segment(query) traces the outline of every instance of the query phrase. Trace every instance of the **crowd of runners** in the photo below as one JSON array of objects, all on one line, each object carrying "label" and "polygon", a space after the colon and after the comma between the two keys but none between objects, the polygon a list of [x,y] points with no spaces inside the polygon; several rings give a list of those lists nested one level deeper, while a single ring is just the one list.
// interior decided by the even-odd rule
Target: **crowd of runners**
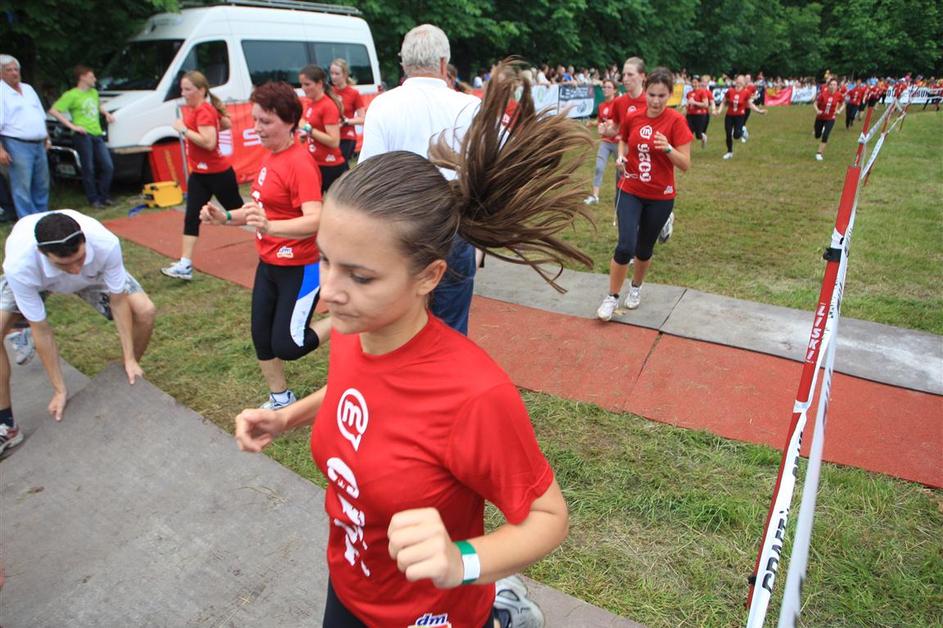
[{"label": "crowd of runners", "polygon": [[[328,481],[325,508],[331,521],[327,558],[330,572],[324,626],[338,627],[372,625],[541,626],[543,617],[516,573],[556,548],[567,534],[567,507],[554,474],[539,447],[519,392],[503,370],[466,336],[478,250],[533,264],[529,259],[591,263],[589,257],[557,236],[596,203],[609,159],[618,169],[614,214],[618,235],[610,265],[609,288],[597,310],[598,319],[611,320],[633,264],[624,307],[637,309],[656,243],[671,237],[677,171],[692,167],[691,142],[706,146],[711,116],[723,116],[727,159],[732,158],[735,141],[747,141],[750,111],[765,114],[750,76],[737,76],[717,103],[706,75],[685,96],[684,114],[668,105],[678,79],[667,67],[648,69],[640,57],[626,59],[619,78],[625,94],[611,77],[604,81],[597,128],[600,137],[591,196],[573,169],[560,166],[591,145],[591,134],[566,114],[536,111],[530,92],[531,76],[509,61],[492,68],[482,99],[451,88],[449,40],[439,28],[424,24],[406,34],[400,56],[407,80],[365,106],[342,58],[325,67],[305,66],[298,76],[304,99],[286,82],[257,85],[250,98],[255,129],[266,152],[246,200],[241,195],[231,163],[220,149],[219,134],[231,125],[225,109],[200,71],[187,72],[179,81],[186,108],[174,125],[184,143],[190,172],[180,258],[161,271],[174,280],[191,281],[201,225],[236,226],[253,230],[259,255],[249,317],[255,356],[270,393],[262,405],[236,416],[236,441],[242,450],[258,452],[286,429],[312,424],[311,455]],[[72,210],[46,211],[23,215],[7,238],[0,292],[3,337],[20,325],[13,344],[16,363],[38,352],[54,390],[48,411],[62,420],[68,398],[44,304],[48,292],[77,293],[116,323],[130,385],[143,374],[140,364],[154,326],[156,308],[123,264],[119,240],[97,221]],[[858,84],[845,91],[831,79],[816,99],[814,131],[820,160],[836,118],[847,108],[850,127],[859,108],[874,104],[876,93]],[[284,377],[283,361],[298,359],[330,343],[327,385],[298,400]],[[12,411],[9,358],[5,344],[0,350],[0,452],[23,441]],[[507,523],[485,533],[484,501],[497,505]],[[365,137],[357,167],[350,168],[359,124]],[[28,90],[6,84],[3,99],[28,98]],[[87,67],[76,73],[84,94],[94,82]],[[93,181],[89,189],[101,203],[110,199]],[[19,128],[6,117],[0,135]],[[326,305],[328,317],[314,317],[317,303]],[[519,195],[523,188],[544,190],[542,195]],[[17,110],[28,124],[31,109]]]}]

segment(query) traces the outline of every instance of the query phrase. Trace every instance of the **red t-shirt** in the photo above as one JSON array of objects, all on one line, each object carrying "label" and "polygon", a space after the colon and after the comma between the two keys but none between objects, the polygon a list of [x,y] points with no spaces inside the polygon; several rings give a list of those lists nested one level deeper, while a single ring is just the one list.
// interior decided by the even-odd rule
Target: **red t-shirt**
[{"label": "red t-shirt", "polygon": [[[364,354],[359,336],[332,332],[326,396],[311,430],[311,451],[316,464],[328,480],[324,507],[331,522],[327,550],[330,578],[340,601],[368,626],[405,628],[412,625],[447,626],[454,628],[481,628],[490,614],[495,594],[494,585],[469,585],[440,591],[428,580],[409,583],[389,555],[387,529],[393,515],[407,509],[436,507],[451,538],[459,541],[484,534],[484,500],[495,504],[511,524],[519,524],[528,516],[532,503],[550,487],[554,474],[537,443],[528,415],[517,389],[500,367],[478,346],[430,314],[428,324],[404,346],[382,356]],[[440,623],[428,623],[431,616],[439,617]]]},{"label": "red t-shirt", "polygon": [[757,88],[754,83],[749,83],[751,84],[746,85],[744,89],[749,93],[749,98],[752,100],[757,92]]},{"label": "red t-shirt", "polygon": [[184,123],[189,130],[199,133],[199,126],[208,126],[216,129],[217,139],[215,150],[207,150],[197,145],[189,138],[185,141],[188,167],[190,173],[197,173],[206,174],[223,172],[231,167],[230,160],[221,153],[219,139],[220,130],[219,113],[211,103],[206,101],[195,108],[185,107],[182,112]]},{"label": "red t-shirt", "polygon": [[503,113],[501,124],[504,126],[509,128],[513,126],[517,118],[518,101],[512,99],[508,101],[504,114]]},{"label": "red t-shirt", "polygon": [[693,89],[688,93],[687,113],[690,115],[708,115],[709,111],[709,106],[701,106],[694,104],[694,101],[706,102],[710,104],[712,97],[710,90],[703,88],[699,88]]},{"label": "red t-shirt", "polygon": [[618,129],[621,127],[625,118],[637,112],[642,112],[646,110],[647,106],[647,99],[644,89],[637,98],[633,98],[626,93],[616,97],[613,102],[612,119]]},{"label": "red t-shirt", "polygon": [[693,137],[685,119],[678,111],[667,107],[657,118],[650,118],[643,112],[628,117],[623,123],[620,129],[620,138],[627,144],[625,174],[619,185],[620,189],[641,198],[657,200],[674,199],[676,194],[674,173],[675,167],[665,152],[655,148],[654,139],[656,133],[660,131],[674,148],[691,142]]},{"label": "red t-shirt", "polygon": [[[599,104],[597,118],[598,123],[606,123],[613,119],[613,110],[615,102],[615,99],[608,101],[604,101]],[[618,143],[619,140],[618,136],[602,136],[601,141],[609,143]]]},{"label": "red t-shirt", "polygon": [[899,81],[894,87],[894,94],[895,98],[900,98],[900,96],[908,87],[907,83],[903,81]]},{"label": "red t-shirt", "polygon": [[[344,89],[340,90],[335,89],[335,94],[342,100],[344,118],[349,119],[354,118],[357,110],[366,109],[362,96],[358,90],[352,86],[348,85]],[[354,125],[343,125],[341,128],[341,139],[357,140],[356,129]]]},{"label": "red t-shirt", "polygon": [[726,116],[741,116],[745,115],[746,110],[749,106],[751,93],[747,87],[737,90],[732,86],[727,91],[724,97],[727,107]]},{"label": "red t-shirt", "polygon": [[860,105],[864,99],[867,91],[867,88],[862,85],[861,86],[857,86],[851,89],[848,94],[849,102],[851,105],[856,106]]},{"label": "red t-shirt", "polygon": [[[259,172],[251,187],[251,197],[264,210],[268,220],[286,220],[302,216],[301,204],[305,202],[321,200],[321,178],[319,169],[301,144],[293,143],[291,147],[278,153],[267,153],[262,161]],[[317,262],[319,258],[314,236],[301,239],[283,238],[257,233],[257,250],[262,261],[276,266],[299,266]]]},{"label": "red t-shirt", "polygon": [[[303,118],[316,130],[326,133],[326,125],[340,125],[340,113],[336,104],[330,97],[324,95],[318,101],[303,100]],[[329,147],[315,140],[309,135],[307,145],[309,152],[319,166],[337,166],[343,164],[345,160],[339,147]]]},{"label": "red t-shirt", "polygon": [[838,108],[843,101],[842,95],[837,90],[833,93],[825,89],[820,92],[816,102],[818,109],[822,112],[816,115],[816,120],[834,120]]}]

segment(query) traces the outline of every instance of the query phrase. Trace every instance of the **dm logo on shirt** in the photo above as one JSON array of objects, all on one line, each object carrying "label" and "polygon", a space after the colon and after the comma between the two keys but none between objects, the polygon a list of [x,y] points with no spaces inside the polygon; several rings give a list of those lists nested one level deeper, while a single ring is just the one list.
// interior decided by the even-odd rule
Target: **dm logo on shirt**
[{"label": "dm logo on shirt", "polygon": [[197,163],[196,168],[199,170],[206,170],[208,169],[208,165],[204,162],[200,161],[202,162]]},{"label": "dm logo on shirt", "polygon": [[[369,412],[364,397],[356,388],[348,388],[342,395],[337,406],[337,422],[339,431],[352,445],[356,452],[359,448],[360,443],[367,428],[369,419]],[[440,624],[427,624],[431,626]]]},{"label": "dm logo on shirt", "polygon": [[325,157],[325,161],[328,162],[334,162],[336,161],[336,157],[333,155],[330,154]]},{"label": "dm logo on shirt", "polygon": [[663,194],[667,194],[666,195],[674,193],[673,192],[673,186],[670,185],[665,187]]},{"label": "dm logo on shirt", "polygon": [[451,628],[452,624],[449,622],[447,613],[439,614],[426,613],[420,617],[411,625],[406,628],[426,628],[430,627],[443,628]]},{"label": "dm logo on shirt", "polygon": [[281,246],[276,253],[276,257],[278,258],[293,259],[293,248],[289,246]]},{"label": "dm logo on shirt", "polygon": [[628,113],[632,113],[636,111],[637,111],[637,106],[633,104],[628,106],[627,111]]},{"label": "dm logo on shirt", "polygon": [[640,128],[639,134],[640,134],[641,138],[648,140],[651,139],[653,132],[651,125],[646,125]]}]

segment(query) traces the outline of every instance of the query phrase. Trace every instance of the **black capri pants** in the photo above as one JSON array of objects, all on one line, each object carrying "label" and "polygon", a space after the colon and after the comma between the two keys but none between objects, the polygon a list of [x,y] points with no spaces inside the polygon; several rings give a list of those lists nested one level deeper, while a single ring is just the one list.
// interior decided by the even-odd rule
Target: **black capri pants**
[{"label": "black capri pants", "polygon": [[821,139],[821,143],[827,143],[829,138],[830,133],[835,123],[835,119],[829,120],[821,120],[815,119],[814,134],[816,139]]},{"label": "black capri pants", "polygon": [[188,187],[184,228],[184,235],[193,236],[199,236],[200,218],[200,212],[203,206],[215,196],[225,209],[230,211],[242,207],[243,201],[240,195],[236,176],[232,167],[218,173],[190,173],[187,182]]},{"label": "black capri pants", "polygon": [[859,110],[859,106],[848,103],[846,107],[846,120],[845,118],[846,129],[851,127],[856,117]]},{"label": "black capri pants", "polygon": [[686,116],[689,128],[698,140],[702,139],[702,134],[706,133],[709,121],[709,115],[689,114]]},{"label": "black capri pants", "polygon": [[644,199],[621,190],[617,194],[616,208],[618,223],[618,242],[612,259],[618,264],[625,265],[634,257],[644,262],[652,258],[655,242],[673,210],[674,199]]},{"label": "black capri pants", "polygon": [[[323,628],[367,628],[341,601],[334,590],[332,584],[329,579],[322,624]],[[497,618],[502,628],[510,628],[509,618],[503,618],[493,610],[491,615],[485,621],[482,628],[493,628],[493,622]]]},{"label": "black capri pants", "polygon": [[735,139],[739,140],[742,136],[745,120],[745,116],[731,116],[727,115],[724,120],[727,152],[733,152],[733,140]]},{"label": "black capri pants", "polygon": [[299,266],[279,266],[260,261],[256,273],[252,296],[251,327],[252,338],[258,360],[265,361],[277,358],[284,360],[297,360],[320,346],[318,336],[309,326],[316,305],[319,299],[319,263]]},{"label": "black capri pants", "polygon": [[356,147],[356,139],[340,139],[340,149],[346,163],[349,164],[352,157],[355,151]]},{"label": "black capri pants", "polygon": [[334,166],[319,165],[319,168],[321,176],[321,189],[322,195],[326,193],[332,184],[350,168],[346,160],[344,163]]}]

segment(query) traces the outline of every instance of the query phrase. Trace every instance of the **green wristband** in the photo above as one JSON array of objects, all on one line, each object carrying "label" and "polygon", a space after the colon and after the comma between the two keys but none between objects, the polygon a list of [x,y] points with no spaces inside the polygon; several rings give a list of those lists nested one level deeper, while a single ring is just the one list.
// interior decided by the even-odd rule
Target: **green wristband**
[{"label": "green wristband", "polygon": [[464,540],[460,541],[456,541],[455,545],[459,548],[463,563],[463,585],[474,583],[480,576],[480,562],[479,557],[474,547],[467,541]]},{"label": "green wristband", "polygon": [[231,214],[229,210],[224,209],[224,210],[226,217],[226,223],[227,223],[231,222],[232,218]]}]

